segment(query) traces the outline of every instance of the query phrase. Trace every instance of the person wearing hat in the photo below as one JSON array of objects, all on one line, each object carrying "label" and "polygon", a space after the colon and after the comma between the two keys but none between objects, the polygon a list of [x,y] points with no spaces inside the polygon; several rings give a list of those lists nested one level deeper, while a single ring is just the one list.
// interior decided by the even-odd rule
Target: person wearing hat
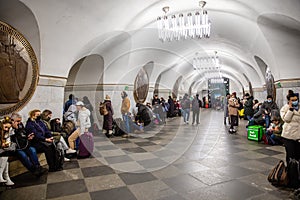
[{"label": "person wearing hat", "polygon": [[229,133],[231,133],[231,134],[236,132],[236,131],[233,127],[238,125],[238,110],[239,106],[240,106],[236,97],[236,92],[233,92],[230,99],[228,101],[228,112],[230,119],[230,126]]},{"label": "person wearing hat", "polygon": [[108,110],[108,114],[102,116],[104,117],[103,122],[103,126],[102,131],[103,129],[103,134],[104,134],[109,137],[113,135],[112,134],[113,116],[114,113],[113,108],[111,103],[111,99],[109,95],[106,95],[105,98],[104,102],[106,106],[107,112]]},{"label": "person wearing hat", "polygon": [[83,103],[82,101],[78,101],[75,105],[76,105],[76,109],[78,110],[78,119],[76,124],[77,128],[69,137],[68,140],[70,148],[70,149],[74,150],[75,148],[75,142],[78,137],[86,132],[88,132],[88,130],[91,126],[90,117],[90,111],[86,108],[85,108]]}]

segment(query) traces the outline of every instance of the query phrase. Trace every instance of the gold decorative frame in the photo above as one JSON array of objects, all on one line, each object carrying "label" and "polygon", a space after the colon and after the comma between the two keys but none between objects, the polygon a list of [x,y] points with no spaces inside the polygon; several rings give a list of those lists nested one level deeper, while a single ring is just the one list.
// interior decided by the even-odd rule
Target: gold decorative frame
[{"label": "gold decorative frame", "polygon": [[135,102],[138,103],[144,103],[146,100],[148,94],[149,88],[149,77],[145,69],[143,68],[141,68],[138,73],[135,80],[134,85],[134,93],[133,91]]},{"label": "gold decorative frame", "polygon": [[[38,83],[39,75],[39,71],[38,62],[34,51],[30,44],[24,36],[17,30],[11,26],[5,23],[0,21],[0,57],[4,62],[0,63],[0,72],[7,72],[7,68],[15,69],[15,75],[16,81],[19,85],[16,90],[15,90],[10,93],[18,94],[17,98],[11,98],[14,100],[1,100],[0,105],[0,116],[6,115],[19,110],[23,108],[29,101],[33,95]],[[1,91],[1,96],[5,91],[9,91],[8,90],[9,86],[2,82],[6,81],[0,80],[2,87],[5,87],[5,89]],[[5,77],[4,77],[9,82],[15,81]],[[21,66],[25,66],[25,70],[19,67]],[[5,42],[10,42],[7,44],[3,43]],[[17,58],[20,63],[18,65]],[[24,74],[17,72],[25,72]],[[9,94],[6,92],[7,96],[9,96]],[[23,78],[18,78],[21,76]],[[9,61],[9,64],[6,62]],[[11,59],[14,58],[15,60]]]}]

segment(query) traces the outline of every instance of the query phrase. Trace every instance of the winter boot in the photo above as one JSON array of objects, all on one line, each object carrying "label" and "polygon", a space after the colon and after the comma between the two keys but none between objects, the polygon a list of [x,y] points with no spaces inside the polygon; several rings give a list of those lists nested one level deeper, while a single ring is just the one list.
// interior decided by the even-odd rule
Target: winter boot
[{"label": "winter boot", "polygon": [[7,160],[9,158],[5,157],[0,157],[0,183],[5,183],[8,181],[4,179],[3,178],[3,174],[6,166]]},{"label": "winter boot", "polygon": [[6,169],[5,167],[3,178],[8,182],[4,183],[8,186],[10,186],[14,185],[14,182],[12,182],[9,176],[9,164],[10,163],[6,162]]}]

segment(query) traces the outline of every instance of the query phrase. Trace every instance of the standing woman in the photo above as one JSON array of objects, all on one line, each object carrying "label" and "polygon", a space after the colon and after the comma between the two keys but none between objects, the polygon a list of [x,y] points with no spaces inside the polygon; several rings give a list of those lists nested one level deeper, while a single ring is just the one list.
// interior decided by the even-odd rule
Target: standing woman
[{"label": "standing woman", "polygon": [[[0,134],[1,138],[0,143],[0,153],[4,153],[5,154],[8,149],[12,147],[12,143],[10,139],[10,129],[12,125],[12,122],[10,118],[9,117],[5,117],[1,122],[0,120]],[[0,183],[4,183],[8,186],[10,186],[14,185],[9,176],[9,171],[8,154],[6,157],[6,155],[0,157]]]},{"label": "standing woman", "polygon": [[112,132],[113,116],[114,112],[112,107],[111,100],[109,95],[106,95],[104,102],[106,106],[106,108],[108,112],[108,114],[106,115],[102,115],[104,116],[103,125],[103,134],[104,134],[108,137],[112,136]]},{"label": "standing woman", "polygon": [[287,97],[289,103],[285,105],[281,108],[280,112],[282,120],[283,118],[284,123],[282,132],[282,136],[284,139],[284,144],[286,151],[286,162],[289,163],[290,158],[298,160],[300,159],[300,142],[297,141],[300,139],[300,119],[299,102],[297,96],[293,93],[289,93]]},{"label": "standing woman", "polygon": [[68,140],[70,148],[73,150],[75,149],[75,142],[78,137],[86,132],[88,132],[88,130],[91,126],[90,117],[90,111],[86,108],[84,106],[83,102],[79,101],[76,103],[76,107],[78,111],[78,119],[76,124],[77,128],[69,137]]}]

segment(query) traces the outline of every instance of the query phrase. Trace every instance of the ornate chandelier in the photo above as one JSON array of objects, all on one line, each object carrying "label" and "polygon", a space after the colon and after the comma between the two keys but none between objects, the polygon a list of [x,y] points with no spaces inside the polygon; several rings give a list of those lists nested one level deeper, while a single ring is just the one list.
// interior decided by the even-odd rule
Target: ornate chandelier
[{"label": "ornate chandelier", "polygon": [[215,51],[213,56],[202,56],[198,53],[199,52],[195,53],[195,57],[193,59],[193,66],[194,70],[198,70],[199,72],[204,74],[204,76],[206,79],[215,78],[221,78],[222,76],[220,62],[219,58],[217,54],[217,51]]},{"label": "ornate chandelier", "polygon": [[163,42],[168,41],[186,39],[190,38],[191,39],[196,38],[200,39],[201,38],[209,38],[211,29],[211,23],[208,17],[208,14],[204,7],[206,3],[205,1],[199,1],[200,11],[198,11],[193,15],[192,13],[188,13],[186,17],[181,13],[177,17],[176,15],[168,16],[167,14],[169,10],[168,6],[163,8],[165,15],[157,18],[158,35],[160,40]]}]

